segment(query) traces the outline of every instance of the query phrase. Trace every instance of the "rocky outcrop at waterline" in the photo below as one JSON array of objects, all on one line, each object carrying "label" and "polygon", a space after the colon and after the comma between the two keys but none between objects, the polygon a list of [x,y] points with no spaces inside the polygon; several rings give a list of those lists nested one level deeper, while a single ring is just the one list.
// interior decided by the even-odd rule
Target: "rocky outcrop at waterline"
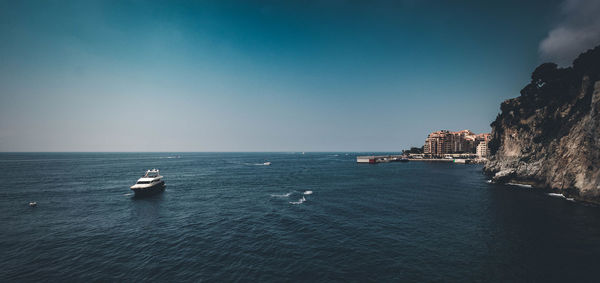
[{"label": "rocky outcrop at waterline", "polygon": [[521,96],[504,101],[501,105],[501,112],[492,124],[492,138],[489,145],[492,157],[483,170],[497,182],[516,182],[559,191],[582,200],[600,202],[600,45],[580,55],[573,63],[572,67],[560,68],[555,64],[549,63],[542,64],[533,72],[530,83],[521,90]]}]

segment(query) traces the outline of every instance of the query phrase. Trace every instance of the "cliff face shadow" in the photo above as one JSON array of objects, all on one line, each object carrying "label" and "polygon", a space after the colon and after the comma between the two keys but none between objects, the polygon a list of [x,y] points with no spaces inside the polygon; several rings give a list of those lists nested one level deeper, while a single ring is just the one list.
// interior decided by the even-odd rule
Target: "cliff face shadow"
[{"label": "cliff face shadow", "polygon": [[517,182],[531,185],[538,188],[547,189],[580,200],[594,202],[600,202],[600,134],[600,70],[600,46],[580,54],[570,67],[562,68],[553,63],[543,63],[532,72],[530,83],[523,88],[520,96],[503,102],[500,107],[501,112],[492,124],[492,138],[489,143],[489,148],[492,155],[484,170],[496,182]]}]

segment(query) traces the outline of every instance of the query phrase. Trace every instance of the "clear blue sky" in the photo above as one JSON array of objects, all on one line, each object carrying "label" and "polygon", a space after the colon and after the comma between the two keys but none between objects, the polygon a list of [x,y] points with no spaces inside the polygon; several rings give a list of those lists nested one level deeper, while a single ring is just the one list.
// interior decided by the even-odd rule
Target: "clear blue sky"
[{"label": "clear blue sky", "polygon": [[552,31],[563,25],[570,26],[568,5],[569,1],[331,1],[159,1],[0,1],[0,151],[397,151],[410,146],[421,146],[428,132],[443,129],[488,132],[503,100],[517,96],[535,67],[548,58],[569,56],[553,45]]}]

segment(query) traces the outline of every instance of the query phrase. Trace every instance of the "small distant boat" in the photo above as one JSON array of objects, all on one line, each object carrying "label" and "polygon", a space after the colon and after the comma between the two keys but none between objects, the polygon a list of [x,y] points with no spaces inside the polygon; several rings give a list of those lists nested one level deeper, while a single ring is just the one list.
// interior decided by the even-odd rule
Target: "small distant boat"
[{"label": "small distant boat", "polygon": [[31,207],[37,207],[37,202],[30,202],[29,205]]},{"label": "small distant boat", "polygon": [[151,170],[147,170],[144,176],[142,177],[132,186],[130,188],[135,194],[137,196],[148,195],[164,191],[165,187],[165,182],[161,179],[164,177],[160,175],[160,171],[157,169],[153,169]]},{"label": "small distant boat", "polygon": [[409,162],[409,159],[407,158],[401,158],[400,157],[399,162]]},{"label": "small distant boat", "polygon": [[267,166],[271,165],[271,162],[265,162],[262,164]]}]

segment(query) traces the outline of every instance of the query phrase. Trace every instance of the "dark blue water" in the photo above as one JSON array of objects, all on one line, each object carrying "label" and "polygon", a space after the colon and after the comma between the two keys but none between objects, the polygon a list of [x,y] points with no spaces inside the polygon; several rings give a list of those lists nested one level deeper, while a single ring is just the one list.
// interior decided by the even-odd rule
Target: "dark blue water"
[{"label": "dark blue water", "polygon": [[[600,251],[600,208],[571,202],[526,188],[488,184],[478,165],[468,165],[418,162],[365,165],[355,164],[355,154],[329,153],[288,154],[284,153],[63,153],[31,154],[0,154],[0,281],[182,281],[541,281],[596,281]],[[128,188],[148,168],[160,168],[168,189],[156,197],[135,199]],[[38,208],[29,208],[28,201],[37,201]],[[271,160],[272,166],[255,165]]]}]

